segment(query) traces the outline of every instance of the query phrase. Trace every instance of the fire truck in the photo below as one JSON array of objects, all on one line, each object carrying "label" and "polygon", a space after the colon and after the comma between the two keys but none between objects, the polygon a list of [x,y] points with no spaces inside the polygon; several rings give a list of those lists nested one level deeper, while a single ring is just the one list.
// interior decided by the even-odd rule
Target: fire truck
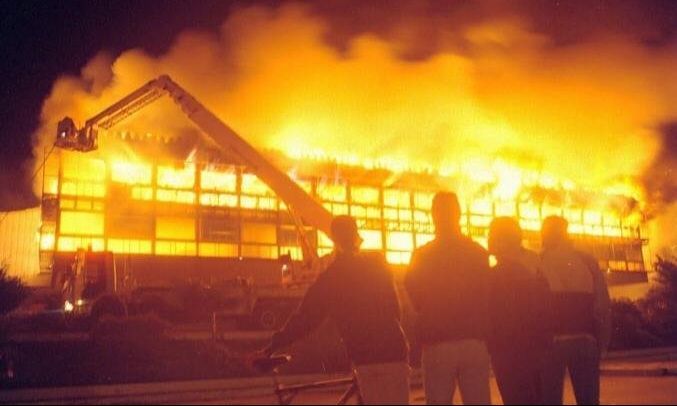
[{"label": "fire truck", "polygon": [[308,194],[295,182],[168,76],[163,75],[147,83],[85,122],[81,128],[77,127],[72,119],[67,117],[58,123],[55,147],[84,153],[98,149],[98,130],[102,128],[107,130],[163,96],[169,96],[202,132],[207,142],[230,156],[234,156],[254,174],[270,187],[284,203],[295,225],[303,256],[302,261],[293,261],[290,255],[281,255],[277,262],[279,273],[279,283],[267,286],[256,286],[247,278],[239,277],[207,286],[201,282],[199,286],[159,280],[139,282],[135,277],[134,266],[119,260],[113,252],[96,252],[90,249],[78,249],[69,262],[53,268],[51,288],[59,293],[65,311],[89,317],[96,320],[107,315],[121,317],[131,314],[154,312],[168,318],[197,309],[193,298],[187,298],[180,290],[207,293],[217,298],[211,302],[213,316],[230,317],[264,329],[278,328],[299,302],[308,284],[322,267],[323,259],[319,258],[303,231],[305,226],[313,227],[329,235],[332,214]]}]

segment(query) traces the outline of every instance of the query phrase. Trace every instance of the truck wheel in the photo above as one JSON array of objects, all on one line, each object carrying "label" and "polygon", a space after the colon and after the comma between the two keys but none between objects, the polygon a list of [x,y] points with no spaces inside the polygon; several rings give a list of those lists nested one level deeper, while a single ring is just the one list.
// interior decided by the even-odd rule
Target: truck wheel
[{"label": "truck wheel", "polygon": [[112,296],[106,296],[101,298],[93,305],[90,316],[92,321],[95,323],[106,317],[119,317],[117,318],[125,317],[127,314],[126,308],[123,302],[118,297]]}]

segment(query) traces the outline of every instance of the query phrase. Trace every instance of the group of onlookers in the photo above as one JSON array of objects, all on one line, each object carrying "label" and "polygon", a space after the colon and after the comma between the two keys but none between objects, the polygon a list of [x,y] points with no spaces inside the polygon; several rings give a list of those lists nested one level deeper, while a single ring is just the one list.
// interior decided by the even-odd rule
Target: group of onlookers
[{"label": "group of onlookers", "polygon": [[[487,250],[462,233],[460,225],[461,210],[456,194],[441,191],[434,197],[432,209],[436,238],[415,251],[403,284],[416,315],[416,338],[422,347],[422,369],[427,404],[450,404],[458,384],[463,404],[487,404],[491,402],[489,384],[492,369],[504,404],[562,404],[565,369],[569,370],[577,402],[583,404],[599,404],[599,362],[610,335],[609,297],[605,279],[594,258],[576,249],[569,238],[566,220],[560,217],[546,217],[542,226],[540,255],[523,247],[522,231],[517,220],[506,217],[495,218],[490,226]],[[407,404],[409,399],[408,341],[401,327],[401,310],[392,275],[382,255],[359,251],[361,241],[354,218],[339,215],[331,224],[336,253],[332,262],[309,289],[300,307],[284,328],[274,335],[270,346],[260,352],[268,356],[309,333],[328,317],[335,322],[352,361],[363,402],[367,404]],[[495,259],[495,266],[490,267],[490,253]]]}]

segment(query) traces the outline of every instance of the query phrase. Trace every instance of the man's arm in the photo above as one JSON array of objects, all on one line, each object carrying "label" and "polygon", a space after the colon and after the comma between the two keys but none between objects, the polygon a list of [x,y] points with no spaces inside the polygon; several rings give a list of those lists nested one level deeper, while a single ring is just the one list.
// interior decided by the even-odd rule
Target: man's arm
[{"label": "man's arm", "polygon": [[412,306],[416,311],[420,311],[422,295],[420,284],[422,266],[421,261],[421,255],[419,250],[415,250],[412,256],[411,262],[404,279],[404,285],[407,295]]},{"label": "man's arm", "polygon": [[326,278],[326,274],[322,274],[317,279],[309,288],[300,306],[292,316],[283,329],[274,334],[270,345],[267,349],[267,353],[271,354],[290,345],[294,342],[305,337],[320,325],[327,315],[330,298],[330,292],[327,288],[329,287]]},{"label": "man's arm", "polygon": [[593,309],[596,325],[596,336],[600,352],[603,353],[607,350],[611,337],[611,301],[605,276],[599,267],[598,262],[593,258],[585,255],[585,263],[591,271],[593,279],[593,288],[594,300]]}]

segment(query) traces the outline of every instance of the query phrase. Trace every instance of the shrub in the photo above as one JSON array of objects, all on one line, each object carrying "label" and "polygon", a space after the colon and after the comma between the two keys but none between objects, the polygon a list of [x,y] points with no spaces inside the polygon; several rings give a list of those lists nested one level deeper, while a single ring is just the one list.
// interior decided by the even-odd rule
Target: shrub
[{"label": "shrub", "polygon": [[655,267],[657,280],[644,299],[639,302],[639,306],[652,332],[663,340],[665,345],[673,345],[677,344],[677,264],[674,260],[667,260],[662,258],[658,258]]},{"label": "shrub", "polygon": [[18,278],[9,276],[7,273],[7,269],[4,265],[0,267],[0,315],[4,315],[16,309],[23,301],[27,296],[28,292],[26,287]]}]

